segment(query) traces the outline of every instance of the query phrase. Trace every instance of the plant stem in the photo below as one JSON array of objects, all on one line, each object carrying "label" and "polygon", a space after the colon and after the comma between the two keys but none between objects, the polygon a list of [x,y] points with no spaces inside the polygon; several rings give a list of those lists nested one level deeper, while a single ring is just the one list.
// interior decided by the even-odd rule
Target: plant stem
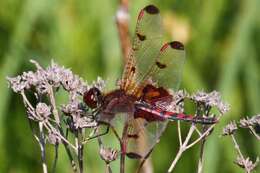
[{"label": "plant stem", "polygon": [[83,164],[83,151],[84,149],[82,143],[82,134],[80,130],[79,129],[76,133],[76,143],[77,147],[78,151],[77,149],[78,160],[80,173],[83,173],[84,170],[83,167],[84,169]]},{"label": "plant stem", "polygon": [[209,135],[211,130],[215,127],[216,124],[211,125],[203,134],[202,132],[202,136],[201,134],[199,138],[198,138],[186,147],[187,149],[190,148],[196,144],[208,135]]},{"label": "plant stem", "polygon": [[184,152],[184,148],[182,147],[180,147],[176,156],[175,157],[175,158],[172,163],[169,169],[168,168],[168,173],[171,173],[175,167],[183,152]]},{"label": "plant stem", "polygon": [[39,122],[39,128],[40,136],[39,141],[41,152],[41,157],[42,163],[43,173],[48,173],[46,161],[45,146],[45,142],[43,128],[43,123],[41,122]]},{"label": "plant stem", "polygon": [[70,150],[68,146],[69,145],[73,148],[73,145],[70,145],[70,144],[64,137],[64,133],[60,125],[60,120],[58,111],[56,105],[54,94],[52,86],[49,86],[49,96],[51,104],[53,108],[53,113],[56,123],[56,124],[58,127],[60,134],[58,133],[61,138],[62,138],[62,142],[64,146],[71,163],[72,168],[74,172],[75,173],[77,172],[77,167],[75,162],[73,158]]},{"label": "plant stem", "polygon": [[58,158],[58,150],[59,144],[57,144],[59,143],[55,144],[55,157],[53,162],[52,171],[50,172],[55,173],[56,169],[57,162]]},{"label": "plant stem", "polygon": [[204,148],[206,140],[204,139],[202,139],[201,143],[200,152],[200,156],[198,166],[198,171],[196,172],[201,173],[203,172],[203,166],[204,158],[203,160],[204,152]]},{"label": "plant stem", "polygon": [[180,121],[177,121],[178,134],[179,142],[180,147],[182,144],[182,139],[181,126]]},{"label": "plant stem", "polygon": [[124,172],[125,168],[125,155],[126,155],[125,151],[124,151],[126,147],[126,143],[125,140],[122,140],[123,143],[121,143],[121,152],[122,150],[120,157],[120,173],[124,173],[125,171]]},{"label": "plant stem", "polygon": [[129,30],[129,22],[128,5],[128,0],[120,0],[120,5],[116,15],[116,22],[118,30],[120,40],[123,56],[124,63],[128,62],[127,61],[128,56],[130,51],[130,45]]},{"label": "plant stem", "polygon": [[[74,173],[77,173],[77,167],[73,157],[71,151],[69,147],[70,146],[76,151],[77,151],[75,146],[71,144],[68,140],[64,138],[64,133],[61,127],[59,127],[59,132],[61,133],[57,133],[56,130],[54,131],[53,130],[53,128],[50,123],[48,124],[50,127],[48,128],[52,128],[49,130],[52,130],[54,132],[55,132],[55,134],[59,135],[60,138],[61,136],[61,140],[64,147],[69,158],[71,165],[72,168]],[[48,127],[47,125],[45,126]]]},{"label": "plant stem", "polygon": [[60,120],[57,108],[56,109],[56,104],[54,96],[54,94],[52,86],[49,86],[49,96],[51,104],[53,108],[53,114],[56,121],[59,126],[60,126]]},{"label": "plant stem", "polygon": [[171,173],[175,167],[182,154],[187,148],[188,143],[192,135],[195,130],[195,126],[196,125],[192,124],[186,137],[184,142],[183,143],[179,148],[179,150],[175,158],[171,164],[170,168],[168,169],[168,173]]},{"label": "plant stem", "polygon": [[[45,142],[43,128],[43,123],[41,122],[39,122],[39,130],[40,134],[39,134],[40,136],[38,137],[35,132],[32,126],[30,119],[27,120],[29,120],[29,124],[32,131],[33,135],[38,142],[40,146],[41,153],[41,157],[42,163],[43,173],[48,173],[47,164],[46,164],[45,147]],[[30,113],[35,115],[33,116],[36,117],[35,112],[34,114],[34,109],[33,107],[27,98],[24,92],[21,92],[21,94],[23,98],[24,105],[30,109]]]},{"label": "plant stem", "polygon": [[68,145],[65,145],[68,147],[69,146],[77,152],[77,147],[76,147],[72,144],[64,137],[64,133],[62,129],[62,128],[59,127],[59,131],[58,133],[54,127],[53,127],[51,123],[47,122],[45,123],[44,124],[45,128],[47,129],[51,132],[59,136],[61,139],[63,143],[64,145],[64,143]]},{"label": "plant stem", "polygon": [[127,122],[124,126],[122,134],[122,138],[120,142],[121,151],[120,160],[120,173],[125,173],[125,159],[127,147],[127,136],[128,130],[128,126]]},{"label": "plant stem", "polygon": [[252,126],[249,126],[249,128],[251,132],[257,139],[258,140],[260,141],[260,137],[256,132]]},{"label": "plant stem", "polygon": [[232,140],[235,146],[235,148],[239,156],[243,161],[243,164],[245,168],[245,171],[248,173],[250,173],[250,171],[247,167],[247,163],[246,165],[244,157],[237,142],[234,135],[232,134],[231,133]]},{"label": "plant stem", "polygon": [[80,173],[83,173],[84,171],[83,167],[84,169],[83,164],[83,152],[84,148],[83,145],[80,144],[78,150],[79,150],[78,153],[78,157],[79,165]]},{"label": "plant stem", "polygon": [[112,173],[112,170],[109,163],[106,163],[106,173]]}]

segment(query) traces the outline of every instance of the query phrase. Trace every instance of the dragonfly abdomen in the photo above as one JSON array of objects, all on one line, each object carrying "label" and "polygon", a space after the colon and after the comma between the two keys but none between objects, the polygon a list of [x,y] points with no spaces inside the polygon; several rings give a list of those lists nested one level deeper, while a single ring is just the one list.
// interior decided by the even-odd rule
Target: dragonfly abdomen
[{"label": "dragonfly abdomen", "polygon": [[183,113],[177,113],[169,111],[166,111],[159,108],[153,107],[143,103],[136,103],[135,106],[134,118],[142,118],[148,121],[148,122],[155,121],[167,121],[165,120],[174,121],[178,120],[185,121],[194,123],[207,124],[213,124],[217,122],[217,120],[213,117],[203,117],[197,116],[187,115]]},{"label": "dragonfly abdomen", "polygon": [[168,113],[166,115],[168,120],[173,121],[179,120],[191,122],[195,123],[206,124],[215,124],[217,122],[216,118],[212,117],[206,117],[196,116],[188,115],[181,113],[166,112]]},{"label": "dragonfly abdomen", "polygon": [[135,106],[134,118],[142,118],[149,122],[156,121],[163,121],[168,120],[163,116],[162,115],[161,111],[159,111],[156,109],[154,109],[149,106],[145,104],[140,103],[136,103]]}]

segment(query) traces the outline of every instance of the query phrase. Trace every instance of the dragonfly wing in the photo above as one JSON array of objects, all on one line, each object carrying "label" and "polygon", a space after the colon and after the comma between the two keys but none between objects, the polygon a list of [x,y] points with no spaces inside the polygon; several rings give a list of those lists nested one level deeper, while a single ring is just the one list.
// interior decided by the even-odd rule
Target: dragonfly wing
[{"label": "dragonfly wing", "polygon": [[143,79],[141,84],[138,86],[137,91],[145,87],[147,80],[151,78],[153,80],[152,81],[156,82],[159,87],[168,88],[175,90],[176,90],[180,87],[179,86],[181,79],[182,72],[185,60],[185,53],[183,44],[177,41],[173,41],[165,44],[161,47],[160,51],[153,64],[145,75]]},{"label": "dragonfly wing", "polygon": [[129,158],[138,159],[145,158],[151,151],[159,141],[160,137],[165,129],[167,125],[167,121],[161,122],[156,121],[147,123],[147,121],[141,118],[140,118],[133,120],[131,123],[131,127],[129,127],[128,143],[127,148],[127,154]]},{"label": "dragonfly wing", "polygon": [[131,122],[131,127],[129,131],[129,152],[132,154],[129,156],[135,156],[141,158],[145,157],[154,147],[159,140],[160,137],[165,129],[167,125],[167,120],[161,115],[161,111],[157,111],[160,110],[156,108],[157,102],[161,102],[168,103],[172,101],[172,96],[168,92],[168,91],[161,87],[158,88],[152,85],[146,85],[142,91],[141,101],[136,102],[135,105],[134,119]]},{"label": "dragonfly wing", "polygon": [[131,51],[126,64],[123,75],[121,84],[121,88],[126,90],[133,88],[133,85],[136,85],[135,82],[141,80],[155,60],[162,43],[162,23],[160,15],[158,8],[152,5],[148,5],[140,11],[138,16],[136,28]]},{"label": "dragonfly wing", "polygon": [[[142,92],[148,82],[147,82],[150,78],[157,83],[159,87],[177,89],[179,85],[183,66],[185,58],[184,46],[178,42],[174,42],[168,43],[161,47],[162,43],[162,34],[163,32],[161,18],[157,7],[150,5],[141,10],[138,17],[134,39],[131,52],[125,67],[121,83],[121,88],[125,90],[128,94],[132,94],[138,96],[143,96],[144,101],[149,100],[154,104],[153,98],[158,97],[162,98],[166,95],[169,99],[168,93],[164,92],[164,90],[159,88],[154,90],[152,87],[149,87],[149,92],[144,94]],[[128,121],[129,126],[128,141],[128,157],[133,158],[140,158],[145,157],[156,144],[166,127],[168,121],[149,121],[149,118],[145,119],[140,116],[134,118],[130,121]]]},{"label": "dragonfly wing", "polygon": [[153,75],[153,80],[155,80],[159,86],[163,86],[165,88],[170,88],[174,90],[178,90],[179,86],[181,80],[182,72],[185,60],[185,53],[183,44],[179,42],[175,41],[173,42],[167,43],[160,49],[160,53],[155,62],[155,68],[154,66],[156,72]]}]

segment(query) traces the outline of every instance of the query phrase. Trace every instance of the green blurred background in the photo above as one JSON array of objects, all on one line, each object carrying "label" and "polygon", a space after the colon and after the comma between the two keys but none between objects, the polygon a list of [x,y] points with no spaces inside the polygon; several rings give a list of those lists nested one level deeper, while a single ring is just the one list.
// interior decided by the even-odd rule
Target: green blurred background
[{"label": "green blurred background", "polygon": [[[46,67],[52,58],[61,65],[71,68],[73,72],[80,75],[90,82],[100,76],[108,81],[108,87],[112,89],[122,70],[122,58],[115,21],[115,15],[119,4],[118,0],[24,0],[0,0],[0,7],[0,99],[0,173],[14,173],[41,172],[40,154],[39,149],[30,131],[21,98],[9,90],[4,76],[14,76],[24,71],[33,70],[33,66],[29,63],[29,59],[35,59]],[[231,111],[225,116],[206,143],[205,168],[205,173],[212,173],[223,172],[228,173],[243,172],[232,163],[236,156],[231,139],[219,137],[223,127],[229,120],[260,113],[260,18],[259,14],[260,0],[232,0],[228,1],[224,0],[207,1],[199,0],[192,1],[188,0],[141,0],[130,1],[131,31],[133,32],[138,12],[145,5],[152,3],[159,7],[161,11],[165,28],[166,41],[173,40],[179,40],[185,44],[187,52],[187,58],[181,87],[191,92],[202,90],[208,91],[217,90],[221,92],[225,100],[231,104]],[[177,150],[178,144],[175,125],[171,124],[152,155],[155,172],[166,172]],[[86,172],[104,172],[104,164],[98,157],[98,152],[96,148],[97,143],[93,142],[86,149]],[[195,147],[184,154],[177,166],[175,172],[195,172],[200,148]],[[260,152],[259,142],[247,132],[242,130],[237,136],[244,154],[254,157]],[[66,154],[62,153],[58,162],[58,172],[71,172]]]}]

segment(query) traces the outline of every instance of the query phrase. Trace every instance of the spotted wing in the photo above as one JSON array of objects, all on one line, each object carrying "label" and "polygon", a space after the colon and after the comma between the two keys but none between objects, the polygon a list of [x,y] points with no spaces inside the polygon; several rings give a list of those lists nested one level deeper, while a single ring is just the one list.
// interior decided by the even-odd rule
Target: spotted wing
[{"label": "spotted wing", "polygon": [[140,81],[147,72],[152,65],[155,60],[162,43],[162,23],[158,8],[152,5],[148,5],[140,11],[138,16],[136,28],[132,46],[132,49],[125,66],[124,71],[122,78],[120,87],[126,91],[131,93],[131,89],[135,88],[136,84],[136,81]]},{"label": "spotted wing", "polygon": [[[167,123],[164,118],[157,114],[156,109],[153,109],[158,102],[167,102],[167,103],[172,101],[172,96],[168,92],[168,91],[161,87],[158,88],[152,85],[147,85],[143,90],[142,98],[140,98],[140,101],[135,103],[134,119],[130,122],[129,129],[128,152],[130,157],[137,158],[145,158],[159,141],[159,139],[166,127]],[[140,109],[141,106],[145,109]]]},{"label": "spotted wing", "polygon": [[182,72],[185,60],[185,56],[184,45],[179,42],[175,41],[173,42],[167,43],[160,49],[160,53],[156,60],[155,65],[155,71],[159,71],[158,72],[153,74],[153,80],[155,80],[158,84],[158,85],[166,88],[170,88],[174,90],[178,90],[182,75]]},{"label": "spotted wing", "polygon": [[144,76],[142,80],[137,87],[136,89],[135,87],[135,92],[140,92],[141,89],[144,88],[147,83],[147,80],[151,79],[153,81],[160,87],[162,87],[166,89],[169,89],[178,90],[181,79],[182,72],[185,60],[185,56],[184,45],[181,43],[177,41],[173,41],[165,44],[162,46],[153,63],[153,64],[148,71]]},{"label": "spotted wing", "polygon": [[[142,93],[150,78],[160,86],[164,88],[168,88],[177,89],[180,82],[181,73],[185,57],[184,48],[182,44],[178,42],[174,42],[168,43],[162,46],[162,30],[161,19],[159,14],[159,10],[155,7],[150,5],[144,8],[139,14],[137,24],[132,50],[125,68],[121,84],[121,88],[135,95]],[[145,119],[141,116],[132,120],[129,127],[128,156],[131,158],[145,157],[158,141],[167,124],[167,121],[146,121],[150,118]],[[160,96],[164,96],[161,89],[159,90]],[[156,92],[148,92],[153,96]],[[154,100],[150,100],[150,104],[153,104]],[[145,97],[151,96],[146,94]]]},{"label": "spotted wing", "polygon": [[[150,106],[156,105],[156,101],[164,102],[167,103],[171,102],[171,96],[166,89],[170,88],[174,90],[177,90],[179,86],[181,78],[182,70],[184,63],[185,57],[184,46],[179,42],[174,42],[166,43],[161,49],[150,68],[144,76],[139,85],[140,88],[136,88],[138,93],[142,88],[141,99]],[[155,109],[143,110],[136,108],[135,117],[135,121],[134,123],[136,127],[132,130],[135,138],[129,138],[129,151],[131,154],[131,156],[138,156],[145,157],[153,148],[158,141],[164,130],[168,122],[162,118],[158,115]],[[150,78],[158,84],[158,88],[145,82]],[[140,147],[136,147],[136,145],[140,145],[141,142],[142,150]]]},{"label": "spotted wing", "polygon": [[160,138],[166,127],[167,123],[167,121],[159,123],[155,121],[151,122],[147,122],[145,119],[139,118],[134,120],[130,123],[128,134],[127,155],[129,158],[134,159],[142,159],[147,158],[155,146],[159,141]]}]

